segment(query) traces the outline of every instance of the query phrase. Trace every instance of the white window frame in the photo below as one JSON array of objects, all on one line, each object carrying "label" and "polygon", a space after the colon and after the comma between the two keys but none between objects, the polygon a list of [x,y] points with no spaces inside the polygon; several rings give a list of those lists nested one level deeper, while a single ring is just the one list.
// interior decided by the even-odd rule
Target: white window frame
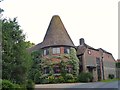
[{"label": "white window frame", "polygon": [[[49,54],[49,49],[45,49],[44,48],[43,55],[47,55]],[[48,50],[48,54],[47,54],[47,50]]]},{"label": "white window frame", "polygon": [[66,53],[65,52],[64,50],[64,52],[65,54],[67,54],[71,53],[70,52],[70,48],[66,48],[63,49],[65,50],[66,49],[67,52]]},{"label": "white window frame", "polygon": [[52,53],[55,54],[60,54],[60,48],[56,47],[58,48],[52,48]]}]

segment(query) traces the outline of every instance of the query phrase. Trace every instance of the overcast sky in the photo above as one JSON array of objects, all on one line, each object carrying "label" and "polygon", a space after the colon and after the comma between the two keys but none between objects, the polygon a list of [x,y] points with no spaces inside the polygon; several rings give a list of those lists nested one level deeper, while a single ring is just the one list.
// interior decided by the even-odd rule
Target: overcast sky
[{"label": "overcast sky", "polygon": [[30,41],[36,44],[42,42],[47,29],[50,21],[53,15],[59,15],[65,27],[71,38],[76,46],[79,45],[79,40],[80,38],[84,38],[86,43],[87,44],[95,48],[102,48],[109,52],[113,54],[113,55],[116,60],[118,57],[118,1],[120,0],[5,0],[0,3],[0,7],[4,9],[4,11],[3,16],[6,17],[15,18],[13,17],[18,17],[18,21],[27,37],[26,38],[27,41]]}]

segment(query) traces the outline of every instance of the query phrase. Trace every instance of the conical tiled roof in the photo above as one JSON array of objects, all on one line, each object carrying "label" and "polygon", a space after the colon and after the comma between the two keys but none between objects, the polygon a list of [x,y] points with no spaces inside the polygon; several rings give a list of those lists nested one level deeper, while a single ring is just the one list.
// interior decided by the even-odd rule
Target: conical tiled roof
[{"label": "conical tiled roof", "polygon": [[42,49],[44,47],[60,45],[70,46],[74,46],[73,42],[67,32],[59,16],[58,15],[54,15],[52,18],[48,28],[46,34],[42,43]]}]

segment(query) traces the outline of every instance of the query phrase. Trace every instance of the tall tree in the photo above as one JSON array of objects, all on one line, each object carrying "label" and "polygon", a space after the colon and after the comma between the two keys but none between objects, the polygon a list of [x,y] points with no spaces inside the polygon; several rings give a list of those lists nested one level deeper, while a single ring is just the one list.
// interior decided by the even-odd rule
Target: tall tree
[{"label": "tall tree", "polygon": [[31,41],[26,41],[25,44],[26,44],[26,48],[30,48],[36,44],[29,42]]},{"label": "tall tree", "polygon": [[[0,9],[0,14],[4,11],[1,7]],[[0,0],[0,2],[2,1],[4,0]]]},{"label": "tall tree", "polygon": [[20,25],[19,27],[17,20],[16,22],[16,18],[12,19],[14,20],[9,19],[9,20],[6,19],[2,20],[2,69],[3,67],[2,74],[2,79],[6,79],[12,81],[14,83],[22,84],[26,82],[27,78],[27,73],[31,65],[31,58],[29,54],[27,53],[25,40],[25,36],[20,28]]}]

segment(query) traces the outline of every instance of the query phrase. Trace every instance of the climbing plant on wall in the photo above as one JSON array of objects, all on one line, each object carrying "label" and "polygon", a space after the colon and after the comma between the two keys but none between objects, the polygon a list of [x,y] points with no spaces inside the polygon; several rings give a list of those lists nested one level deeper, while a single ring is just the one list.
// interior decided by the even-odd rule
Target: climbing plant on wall
[{"label": "climbing plant on wall", "polygon": [[79,60],[76,55],[76,50],[73,48],[71,48],[70,51],[70,62],[73,66],[73,75],[78,76],[79,72]]},{"label": "climbing plant on wall", "polygon": [[[70,48],[70,53],[68,54],[62,54],[58,56],[52,55],[51,54],[44,57],[42,57],[42,52],[41,50],[33,52],[32,55],[32,56],[34,63],[32,70],[33,70],[32,73],[33,71],[32,75],[32,79],[36,79],[33,81],[37,80],[37,83],[40,78],[41,77],[42,79],[43,82],[44,80],[44,83],[51,83],[51,82],[52,80],[50,79],[54,79],[57,81],[53,82],[52,83],[56,83],[60,81],[61,83],[61,81],[68,82],[67,80],[64,79],[69,76],[71,76],[69,77],[77,77],[79,73],[79,60],[76,55],[76,50],[74,48]],[[60,73],[58,78],[59,79],[61,80],[58,80],[54,77],[56,77],[53,70],[54,65],[57,65],[55,64],[59,65],[60,69]],[[66,72],[67,68],[67,67],[69,64],[72,68],[73,69],[71,73],[69,74],[71,75],[68,75],[67,70]],[[49,67],[50,72],[48,73],[50,74],[45,74],[43,73],[44,67]],[[58,59],[61,61],[59,62],[53,62],[52,59],[54,58]],[[36,73],[40,73],[38,74],[40,75],[42,75],[38,77],[38,79],[35,77],[33,76],[38,76],[39,75]],[[72,83],[74,79],[72,78],[72,80],[69,80],[69,82],[71,81]],[[62,77],[62,79],[60,78],[59,77]],[[34,75],[36,74],[37,74],[37,75]]]}]

